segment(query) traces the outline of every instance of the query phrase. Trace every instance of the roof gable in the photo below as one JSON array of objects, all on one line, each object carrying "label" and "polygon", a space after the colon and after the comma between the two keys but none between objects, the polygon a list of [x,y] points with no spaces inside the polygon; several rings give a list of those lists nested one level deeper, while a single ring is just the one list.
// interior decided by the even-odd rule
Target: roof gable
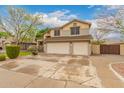
[{"label": "roof gable", "polygon": [[91,27],[91,23],[86,21],[83,21],[75,19],[65,24],[60,27],[51,28],[48,32],[52,30],[57,30],[61,29],[70,24],[74,22],[79,22],[84,24],[88,24],[89,26],[90,27]]},{"label": "roof gable", "polygon": [[61,27],[59,28],[62,28],[74,22],[79,22],[84,24],[88,24],[90,28],[91,24],[90,22],[82,21],[75,19],[71,21],[65,24]]}]

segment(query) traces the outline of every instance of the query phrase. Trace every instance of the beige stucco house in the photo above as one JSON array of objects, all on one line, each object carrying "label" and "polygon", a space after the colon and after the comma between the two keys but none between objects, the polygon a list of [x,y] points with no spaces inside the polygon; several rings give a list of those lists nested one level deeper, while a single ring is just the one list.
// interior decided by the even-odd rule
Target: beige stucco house
[{"label": "beige stucco house", "polygon": [[91,26],[91,23],[88,22],[75,19],[70,22],[60,27],[51,29],[44,35],[44,51],[45,53],[56,54],[61,54],[78,55],[90,55],[91,53],[91,48],[90,39],[92,38],[90,34],[89,35],[89,30]]}]

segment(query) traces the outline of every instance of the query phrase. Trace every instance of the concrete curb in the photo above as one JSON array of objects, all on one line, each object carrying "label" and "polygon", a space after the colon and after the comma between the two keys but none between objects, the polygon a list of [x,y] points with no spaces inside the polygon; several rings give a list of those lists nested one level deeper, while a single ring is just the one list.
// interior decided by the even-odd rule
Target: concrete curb
[{"label": "concrete curb", "polygon": [[109,69],[120,79],[123,83],[124,81],[124,77],[123,77],[119,74],[112,68],[112,64],[119,64],[117,63],[112,63],[110,64],[109,65]]}]

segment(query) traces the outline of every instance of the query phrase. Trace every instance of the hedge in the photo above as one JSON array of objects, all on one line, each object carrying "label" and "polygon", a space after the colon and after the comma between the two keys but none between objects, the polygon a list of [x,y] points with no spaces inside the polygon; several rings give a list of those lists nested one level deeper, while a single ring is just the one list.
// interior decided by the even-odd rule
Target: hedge
[{"label": "hedge", "polygon": [[11,59],[17,58],[19,56],[20,50],[20,46],[16,45],[7,45],[6,48],[6,52],[7,56]]},{"label": "hedge", "polygon": [[6,60],[6,56],[4,54],[0,54],[0,61],[5,61]]}]

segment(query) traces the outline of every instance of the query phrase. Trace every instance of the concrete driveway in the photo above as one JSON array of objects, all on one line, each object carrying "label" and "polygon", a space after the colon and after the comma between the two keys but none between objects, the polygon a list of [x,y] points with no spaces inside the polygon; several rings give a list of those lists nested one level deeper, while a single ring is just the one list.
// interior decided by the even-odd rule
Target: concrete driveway
[{"label": "concrete driveway", "polygon": [[116,76],[115,75],[109,68],[109,64],[114,63],[120,62],[124,62],[124,56],[116,55],[100,55],[98,56],[91,56],[90,58],[92,62],[92,64],[96,67],[99,78],[103,81],[102,82],[103,87],[112,88],[124,88],[124,82],[123,82]]},{"label": "concrete driveway", "polygon": [[67,56],[59,56],[51,55],[53,56],[45,55],[38,55],[40,56],[36,56],[32,57],[32,56],[20,58],[13,60],[9,60],[2,62],[0,62],[0,87],[11,88],[16,87],[21,88],[27,88],[25,87],[32,88],[74,88],[94,87],[102,87],[100,80],[97,76],[96,71],[96,70],[89,61],[88,57],[83,57],[79,56],[75,57]]}]

